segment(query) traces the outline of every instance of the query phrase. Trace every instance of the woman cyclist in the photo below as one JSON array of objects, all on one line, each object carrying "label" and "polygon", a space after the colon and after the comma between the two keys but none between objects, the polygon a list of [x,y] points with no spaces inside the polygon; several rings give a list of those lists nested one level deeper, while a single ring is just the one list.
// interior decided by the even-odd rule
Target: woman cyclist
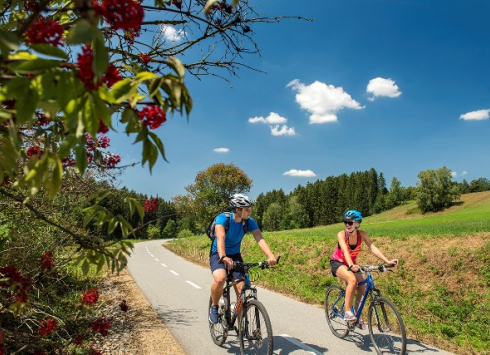
[{"label": "woman cyclist", "polygon": [[[390,260],[384,256],[382,252],[376,247],[365,232],[359,229],[362,219],[361,211],[353,210],[348,210],[343,216],[343,221],[345,225],[345,230],[341,231],[337,234],[338,244],[330,260],[331,270],[334,277],[338,277],[346,282],[345,307],[346,311],[343,319],[349,321],[356,321],[357,319],[354,314],[353,302],[354,292],[358,282],[362,281],[362,275],[356,272],[361,268],[356,264],[356,260],[361,248],[363,241],[374,255],[387,264],[398,265],[398,259]],[[357,294],[356,305],[359,304],[365,285],[357,288]]]}]

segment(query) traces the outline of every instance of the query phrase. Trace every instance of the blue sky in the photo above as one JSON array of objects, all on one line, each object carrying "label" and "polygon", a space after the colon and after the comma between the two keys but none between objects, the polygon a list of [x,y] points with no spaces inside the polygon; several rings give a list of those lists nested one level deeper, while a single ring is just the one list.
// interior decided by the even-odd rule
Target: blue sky
[{"label": "blue sky", "polygon": [[[446,166],[452,170],[456,181],[490,178],[490,115],[490,2],[486,1],[314,0],[301,2],[282,0],[254,1],[258,12],[270,15],[301,15],[315,21],[285,20],[278,24],[257,25],[255,39],[261,50],[261,56],[249,56],[243,61],[267,74],[242,69],[230,82],[211,77],[199,81],[190,75],[185,80],[195,103],[189,119],[175,115],[155,131],[163,141],[169,163],[160,160],[150,176],[148,168],[139,166],[128,169],[122,177],[122,186],[167,200],[178,194],[185,194],[185,186],[193,183],[197,173],[216,163],[233,163],[242,169],[253,181],[250,197],[275,189],[283,189],[286,193],[301,185],[331,176],[374,168],[385,175],[388,187],[394,176],[405,186],[415,186],[419,171]],[[122,165],[141,160],[141,147],[123,135],[111,135],[112,149],[122,157]]]}]

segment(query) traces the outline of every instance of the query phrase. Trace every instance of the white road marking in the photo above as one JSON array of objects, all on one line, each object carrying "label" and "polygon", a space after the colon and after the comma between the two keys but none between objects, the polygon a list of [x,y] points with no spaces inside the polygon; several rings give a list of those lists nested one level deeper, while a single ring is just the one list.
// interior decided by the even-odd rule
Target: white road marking
[{"label": "white road marking", "polygon": [[159,261],[159,259],[157,258],[154,259],[157,261]]},{"label": "white road marking", "polygon": [[161,264],[162,266],[166,267],[168,266],[162,263]]},{"label": "white road marking", "polygon": [[154,257],[154,255],[150,253],[150,256],[153,257]]},{"label": "white road marking", "polygon": [[179,276],[179,274],[173,270],[170,270],[170,272],[177,276]]},{"label": "white road marking", "polygon": [[186,282],[197,289],[201,289],[201,287],[192,282],[188,280],[186,280]]},{"label": "white road marking", "polygon": [[308,353],[316,355],[324,355],[324,353],[322,353],[316,350],[305,344],[294,338],[293,338],[286,334],[281,334],[279,336],[308,352]]}]

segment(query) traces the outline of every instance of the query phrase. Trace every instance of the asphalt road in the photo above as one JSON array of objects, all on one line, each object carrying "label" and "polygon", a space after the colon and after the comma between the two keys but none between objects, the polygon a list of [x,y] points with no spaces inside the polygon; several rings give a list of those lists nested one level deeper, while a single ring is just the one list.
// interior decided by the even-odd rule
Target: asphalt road
[{"label": "asphalt road", "polygon": [[[239,344],[235,333],[231,331],[223,347],[216,346],[212,341],[209,333],[207,313],[212,276],[210,270],[187,261],[162,247],[163,240],[136,243],[128,265],[129,272],[177,341],[181,344],[187,355],[228,354],[239,354]],[[324,310],[319,307],[306,304],[264,289],[258,289],[258,298],[265,305],[271,320],[274,337],[274,354],[286,355],[313,354],[338,354],[342,355],[375,354],[368,331],[357,329],[342,340],[332,335],[324,316]],[[421,354],[446,355],[450,353],[408,340],[408,354]]]}]

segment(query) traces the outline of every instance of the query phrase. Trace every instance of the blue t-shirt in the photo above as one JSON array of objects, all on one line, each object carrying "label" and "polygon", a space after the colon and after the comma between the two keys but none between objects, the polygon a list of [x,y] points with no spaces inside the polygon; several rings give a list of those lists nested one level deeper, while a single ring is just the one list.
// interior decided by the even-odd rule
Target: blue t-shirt
[{"label": "blue t-shirt", "polygon": [[[229,228],[226,233],[225,242],[225,251],[226,255],[231,255],[240,253],[241,242],[243,238],[244,234],[242,223],[236,223],[233,217],[234,213],[230,213],[230,217]],[[217,216],[215,224],[219,224],[226,228],[226,223],[227,219],[225,213],[221,213],[221,214]],[[248,222],[248,231],[252,232],[258,229],[256,221],[249,217]],[[211,251],[213,253],[217,252],[217,241],[216,237],[213,241]]]}]

